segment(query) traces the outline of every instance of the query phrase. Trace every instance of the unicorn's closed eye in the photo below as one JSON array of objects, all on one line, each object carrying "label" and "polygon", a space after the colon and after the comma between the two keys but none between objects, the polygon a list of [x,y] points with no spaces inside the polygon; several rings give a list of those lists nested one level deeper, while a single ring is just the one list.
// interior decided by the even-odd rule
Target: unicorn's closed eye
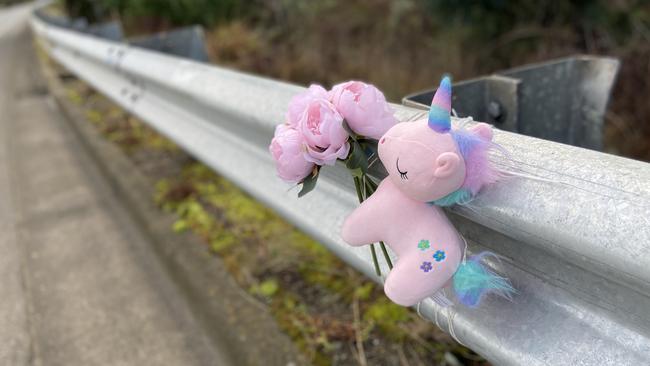
[{"label": "unicorn's closed eye", "polygon": [[465,203],[472,199],[484,185],[495,182],[499,174],[489,162],[488,152],[493,145],[491,126],[481,123],[469,129],[452,130],[450,121],[451,101],[451,84],[449,78],[444,77],[435,95],[427,119],[394,125],[379,141],[379,157],[388,172],[388,177],[381,182],[376,192],[359,206],[346,220],[342,229],[342,238],[351,245],[356,246],[383,241],[398,255],[399,260],[386,279],[384,290],[389,298],[400,305],[411,306],[436,293],[451,281],[459,301],[468,306],[477,306],[483,296],[491,291],[507,297],[513,290],[507,280],[493,273],[480,263],[486,253],[465,259],[464,242],[439,206],[447,206]]}]

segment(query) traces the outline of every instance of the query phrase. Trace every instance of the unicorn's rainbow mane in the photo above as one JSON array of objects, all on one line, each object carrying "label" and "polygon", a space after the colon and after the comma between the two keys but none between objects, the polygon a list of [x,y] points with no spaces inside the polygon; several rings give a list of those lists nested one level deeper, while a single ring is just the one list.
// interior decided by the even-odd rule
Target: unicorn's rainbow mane
[{"label": "unicorn's rainbow mane", "polygon": [[430,202],[435,205],[444,207],[456,204],[465,204],[469,202],[473,199],[483,186],[493,183],[499,178],[499,172],[489,160],[489,150],[497,148],[496,144],[474,132],[461,128],[449,132],[457,145],[466,167],[466,177],[461,187],[457,190],[439,199]]},{"label": "unicorn's rainbow mane", "polygon": [[499,174],[487,158],[490,149],[499,146],[491,142],[491,137],[483,137],[480,133],[461,128],[454,131],[451,127],[451,80],[449,76],[444,76],[433,97],[428,117],[428,126],[437,133],[449,133],[457,144],[460,153],[465,163],[466,171],[466,176],[463,183],[459,189],[441,198],[429,203],[440,206],[448,206],[467,203],[472,200],[484,185],[495,182],[498,178]]}]

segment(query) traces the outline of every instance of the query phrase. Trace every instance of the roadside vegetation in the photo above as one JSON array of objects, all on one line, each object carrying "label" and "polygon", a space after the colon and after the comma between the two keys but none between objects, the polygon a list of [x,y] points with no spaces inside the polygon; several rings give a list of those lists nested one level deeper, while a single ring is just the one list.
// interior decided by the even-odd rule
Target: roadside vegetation
[{"label": "roadside vegetation", "polygon": [[357,79],[375,84],[397,103],[404,95],[433,86],[443,73],[450,73],[458,80],[484,75],[498,70],[575,54],[592,54],[612,56],[622,59],[622,66],[606,119],[605,148],[609,152],[650,162],[650,104],[646,102],[650,91],[650,0],[571,0],[567,1],[449,0],[345,0],[313,1],[287,0],[228,0],[220,1],[198,0],[97,0],[65,0],[70,13],[96,19],[120,18],[125,26],[127,35],[145,34],[190,24],[201,24],[206,27],[208,47],[212,62],[301,84],[317,82],[327,87],[344,80]]},{"label": "roadside vegetation", "polygon": [[24,0],[0,0],[0,7],[14,5],[26,1]]}]

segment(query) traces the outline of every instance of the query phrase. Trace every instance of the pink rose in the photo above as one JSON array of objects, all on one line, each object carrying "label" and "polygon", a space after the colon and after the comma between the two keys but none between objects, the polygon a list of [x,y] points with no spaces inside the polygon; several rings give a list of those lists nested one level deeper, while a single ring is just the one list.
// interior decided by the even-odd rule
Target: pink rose
[{"label": "pink rose", "polygon": [[286,119],[289,124],[290,125],[295,128],[299,119],[300,118],[310,102],[316,99],[328,99],[328,92],[322,87],[320,85],[312,84],[308,89],[292,98],[289,104]]},{"label": "pink rose", "polygon": [[302,137],[298,131],[285,124],[281,124],[276,127],[274,137],[271,142],[269,149],[276,163],[276,167],[279,177],[290,183],[299,183],[311,172],[314,167],[313,163],[306,160],[304,156],[305,149]]},{"label": "pink rose", "polygon": [[349,136],[342,124],[343,118],[332,104],[326,99],[312,99],[307,105],[297,122],[297,129],[304,139],[307,149],[305,155],[305,159],[320,165],[333,165],[337,159],[345,159],[349,151],[349,145],[347,141]]},{"label": "pink rose", "polygon": [[346,120],[350,128],[359,135],[378,139],[386,133],[397,122],[391,109],[384,96],[375,86],[356,81],[350,81],[334,86],[330,94],[331,101]]}]

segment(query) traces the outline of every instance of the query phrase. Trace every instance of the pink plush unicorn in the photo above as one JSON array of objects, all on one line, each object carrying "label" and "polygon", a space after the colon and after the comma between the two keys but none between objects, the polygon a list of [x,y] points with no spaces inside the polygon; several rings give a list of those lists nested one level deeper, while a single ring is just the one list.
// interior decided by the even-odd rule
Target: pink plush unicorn
[{"label": "pink plush unicorn", "polygon": [[482,257],[491,253],[483,253],[465,260],[464,256],[465,244],[440,207],[469,202],[483,186],[495,182],[499,174],[488,161],[488,150],[493,147],[491,127],[483,122],[467,130],[452,130],[450,121],[451,103],[451,84],[448,77],[444,77],[434,97],[427,119],[409,123],[400,123],[391,128],[379,141],[378,150],[379,157],[389,174],[379,185],[376,191],[347,218],[342,229],[342,238],[351,245],[358,246],[383,241],[397,254],[399,260],[389,274],[384,285],[385,294],[394,302],[404,306],[411,306],[436,293],[452,280],[453,287],[460,301],[467,306],[477,306],[484,294],[492,291],[507,297],[513,290],[507,280],[493,273],[481,264]]}]

